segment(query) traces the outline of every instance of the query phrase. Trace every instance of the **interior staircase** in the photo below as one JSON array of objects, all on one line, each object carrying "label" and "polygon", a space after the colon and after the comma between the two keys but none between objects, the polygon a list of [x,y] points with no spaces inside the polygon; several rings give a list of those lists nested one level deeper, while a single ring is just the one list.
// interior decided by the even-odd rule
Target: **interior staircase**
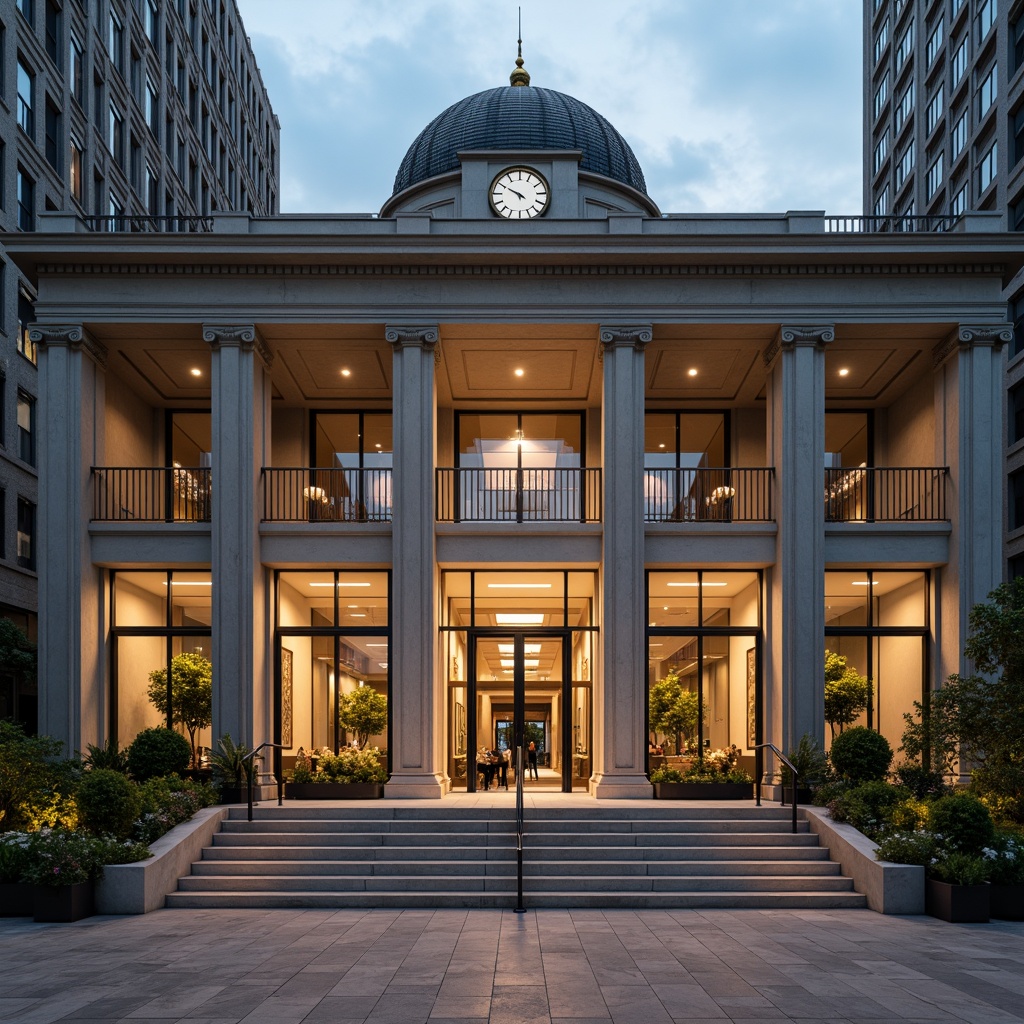
[{"label": "interior staircase", "polygon": [[[232,808],[219,833],[167,900],[169,908],[513,908],[517,898],[515,817],[512,807],[468,808],[446,800],[432,807],[304,804],[256,807],[252,823],[246,820],[246,808]],[[528,908],[839,908],[867,906],[803,820],[791,833],[791,810],[775,807],[709,807],[677,803],[670,806],[529,809],[524,834],[524,906]]]}]

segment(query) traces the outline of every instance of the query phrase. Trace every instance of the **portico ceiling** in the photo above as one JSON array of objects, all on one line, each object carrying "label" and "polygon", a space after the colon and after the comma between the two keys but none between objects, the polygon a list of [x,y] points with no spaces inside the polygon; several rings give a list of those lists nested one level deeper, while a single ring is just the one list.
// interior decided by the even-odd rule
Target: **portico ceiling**
[{"label": "portico ceiling", "polygon": [[[469,408],[498,403],[511,407],[543,406],[569,408],[601,405],[602,375],[598,324],[441,324],[437,380],[439,405]],[[386,406],[392,399],[392,353],[381,324],[256,325],[273,358],[271,373],[275,400],[285,405]],[[764,399],[766,378],[763,355],[778,331],[778,324],[654,325],[654,338],[645,348],[646,399],[655,406],[684,403],[707,407],[752,405]],[[890,404],[931,366],[931,350],[955,328],[952,324],[879,325],[842,324],[836,327],[836,340],[826,346],[826,392],[828,400],[868,406]],[[108,367],[152,406],[204,404],[210,400],[210,346],[202,340],[202,324],[150,325],[88,324],[89,332],[108,349]]]}]

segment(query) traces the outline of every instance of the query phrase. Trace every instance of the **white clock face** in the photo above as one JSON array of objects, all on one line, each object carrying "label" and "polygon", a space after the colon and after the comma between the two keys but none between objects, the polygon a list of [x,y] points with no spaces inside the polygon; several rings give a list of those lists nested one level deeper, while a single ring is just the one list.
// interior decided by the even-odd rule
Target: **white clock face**
[{"label": "white clock face", "polygon": [[500,173],[493,181],[489,196],[492,209],[500,216],[510,219],[529,219],[539,216],[545,212],[549,203],[550,195],[547,183],[540,174],[525,167],[513,167]]}]

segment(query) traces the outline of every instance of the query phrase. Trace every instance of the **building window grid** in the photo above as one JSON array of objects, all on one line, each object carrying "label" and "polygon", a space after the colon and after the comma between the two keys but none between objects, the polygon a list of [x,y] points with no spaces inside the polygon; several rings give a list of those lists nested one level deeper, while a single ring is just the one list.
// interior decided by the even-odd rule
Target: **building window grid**
[{"label": "building window grid", "polygon": [[897,189],[901,188],[904,183],[913,171],[915,160],[915,142],[911,140],[900,157],[896,167],[895,176],[895,184]]},{"label": "building window grid", "polygon": [[124,29],[121,18],[112,10],[109,15],[109,26],[108,49],[110,63],[123,75],[124,47]]},{"label": "building window grid", "polygon": [[62,51],[60,39],[61,33],[61,21],[62,13],[61,9],[54,0],[47,0],[46,5],[45,28],[45,45],[46,51],[57,70],[62,70]]},{"label": "building window grid", "polygon": [[979,42],[983,40],[996,21],[997,9],[997,4],[996,0],[982,0],[978,8],[977,22],[978,24],[978,36]]},{"label": "building window grid", "polygon": [[35,193],[35,183],[23,168],[19,167],[17,173],[17,195],[18,211],[17,226],[20,231],[34,231]]},{"label": "building window grid", "polygon": [[912,18],[901,38],[897,49],[896,58],[897,69],[900,69],[911,55],[913,51],[914,35],[914,21]]},{"label": "building window grid", "polygon": [[1011,41],[1012,43],[1011,52],[1013,60],[1013,71],[1015,71],[1024,65],[1024,13],[1022,13],[1013,24],[1011,28]]},{"label": "building window grid", "polygon": [[895,113],[895,122],[896,130],[899,131],[902,125],[908,121],[913,110],[915,99],[915,85],[912,80],[908,85],[901,98]]},{"label": "building window grid", "polygon": [[29,137],[33,137],[34,131],[33,105],[34,99],[34,75],[20,56],[17,63],[17,114],[18,124]]},{"label": "building window grid", "polygon": [[873,109],[876,120],[881,112],[888,98],[889,78],[888,71],[884,75],[875,92],[874,97]]},{"label": "building window grid", "polygon": [[967,69],[969,46],[969,41],[966,36],[958,46],[954,53],[952,61],[952,81],[955,86],[961,81]]},{"label": "building window grid", "polygon": [[955,159],[965,148],[967,141],[967,113],[965,110],[956,121],[951,131],[951,156]]},{"label": "building window grid", "polygon": [[72,98],[84,109],[85,105],[85,82],[84,47],[76,36],[72,34],[69,51],[70,67],[70,82]]},{"label": "building window grid", "polygon": [[34,466],[36,461],[35,442],[35,399],[19,388],[17,394],[18,453],[21,460],[26,463]]},{"label": "building window grid", "polygon": [[888,183],[887,182],[877,197],[874,206],[874,216],[887,216],[889,212],[889,200],[890,192]]},{"label": "building window grid", "polygon": [[874,149],[873,160],[873,173],[878,173],[888,155],[889,137],[889,132],[887,128],[878,141]]},{"label": "building window grid", "polygon": [[950,214],[954,217],[960,217],[966,212],[967,202],[967,195],[968,189],[965,183],[956,193],[950,203]]},{"label": "building window grid", "polygon": [[20,495],[17,500],[17,565],[30,570],[35,570],[35,540],[36,508],[35,504]]},{"label": "building window grid", "polygon": [[34,307],[32,298],[24,287],[19,287],[18,300],[18,316],[17,351],[35,365],[37,358],[37,351],[35,343],[31,340],[29,327],[34,318]]},{"label": "building window grid", "polygon": [[874,50],[874,59],[877,64],[888,43],[889,37],[889,20],[888,15],[884,20],[875,39]]}]

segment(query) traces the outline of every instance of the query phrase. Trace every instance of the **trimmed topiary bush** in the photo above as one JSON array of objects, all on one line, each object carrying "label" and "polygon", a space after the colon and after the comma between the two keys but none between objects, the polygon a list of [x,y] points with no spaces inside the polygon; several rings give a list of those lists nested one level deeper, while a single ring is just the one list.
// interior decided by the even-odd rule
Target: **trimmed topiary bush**
[{"label": "trimmed topiary bush", "polygon": [[126,838],[131,832],[134,823],[141,813],[142,802],[138,785],[123,774],[111,769],[95,769],[84,774],[76,795],[81,823],[95,835],[108,835],[120,839]]},{"label": "trimmed topiary bush", "polygon": [[953,853],[962,853],[974,857],[980,856],[983,849],[991,845],[996,834],[989,810],[978,798],[967,793],[955,793],[938,798],[931,806],[929,812],[929,826],[944,849]]},{"label": "trimmed topiary bush", "polygon": [[145,729],[137,735],[128,750],[128,764],[130,775],[139,782],[143,782],[151,778],[171,774],[179,774],[187,769],[191,758],[191,748],[188,741],[181,735],[165,727]]},{"label": "trimmed topiary bush", "polygon": [[861,726],[844,731],[833,741],[830,752],[830,760],[837,775],[853,783],[883,780],[886,776],[893,757],[893,751],[886,739],[874,730]]}]

